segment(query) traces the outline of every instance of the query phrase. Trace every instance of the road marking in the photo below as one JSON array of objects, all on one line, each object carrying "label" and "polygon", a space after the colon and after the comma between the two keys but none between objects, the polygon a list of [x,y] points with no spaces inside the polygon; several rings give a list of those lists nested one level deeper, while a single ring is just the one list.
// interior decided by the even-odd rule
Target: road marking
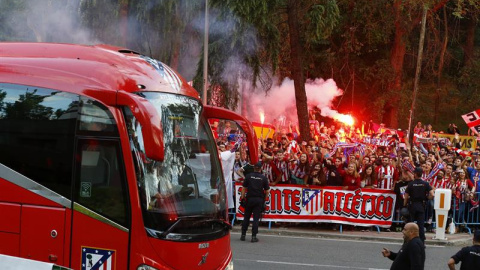
[{"label": "road marking", "polygon": [[304,266],[320,268],[326,267],[333,268],[348,269],[369,270],[389,270],[387,269],[368,268],[358,267],[354,267],[335,265],[327,265],[317,264],[297,263],[285,262],[273,261],[257,260],[237,259],[233,259],[236,261],[246,261],[259,263],[278,264],[286,265],[299,266]]},{"label": "road marking", "polygon": [[[313,240],[332,241],[341,242],[345,242],[366,243],[382,244],[387,245],[394,245],[398,246],[400,243],[400,245],[403,243],[397,242],[376,241],[370,240],[365,240],[343,239],[327,238],[317,237],[308,237],[294,236],[280,235],[276,235],[262,234],[262,237],[267,237],[288,238],[300,239]],[[445,248],[445,246],[430,245],[426,245],[427,247],[440,248]],[[240,233],[235,232],[231,232],[231,234],[240,235]]]}]

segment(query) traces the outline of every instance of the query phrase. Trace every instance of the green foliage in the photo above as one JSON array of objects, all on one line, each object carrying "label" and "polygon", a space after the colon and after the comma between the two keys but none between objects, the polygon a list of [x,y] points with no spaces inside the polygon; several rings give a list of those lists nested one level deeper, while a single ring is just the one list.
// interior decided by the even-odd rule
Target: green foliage
[{"label": "green foliage", "polygon": [[474,14],[477,19],[480,14],[480,2],[477,0],[461,0],[457,1],[454,1],[454,5],[452,14],[457,17],[460,18],[465,18],[470,14]]},{"label": "green foliage", "polygon": [[[440,127],[451,122],[460,122],[460,114],[477,109],[480,102],[480,65],[479,61],[480,37],[479,23],[480,0],[458,0],[454,1],[436,0],[298,0],[293,2],[299,10],[298,27],[299,39],[302,49],[305,78],[333,78],[345,93],[341,99],[335,101],[336,109],[343,111],[356,110],[355,114],[366,120],[381,121],[385,106],[394,98],[398,97],[398,117],[400,127],[405,128],[411,104],[419,38],[421,13],[425,4],[430,10],[427,19],[424,55],[415,118],[429,124],[436,116]],[[0,0],[0,41],[28,41],[102,43],[124,46],[161,60],[179,71],[188,78],[195,74],[195,89],[203,89],[203,61],[202,57],[204,1],[172,0]],[[281,81],[284,77],[291,77],[290,32],[288,18],[287,0],[210,0],[209,68],[210,96],[218,105],[233,109],[237,106],[241,89],[247,80],[251,89],[268,91],[274,79]],[[394,76],[392,52],[395,34],[398,29],[405,31],[403,37],[406,48],[402,70],[401,90],[392,93],[391,86]],[[469,63],[465,62],[467,40],[473,40],[475,54]],[[123,36],[122,22],[126,18],[128,23],[127,34]],[[446,36],[448,41],[446,53],[442,50]],[[435,102],[439,102],[439,108],[435,115]],[[469,31],[472,22],[477,31]],[[84,39],[78,38],[83,29]]]},{"label": "green foliage", "polygon": [[43,120],[48,120],[53,114],[52,108],[44,106],[40,104],[44,100],[46,96],[42,96],[36,95],[37,90],[33,90],[32,92],[28,92],[24,94],[20,95],[19,99],[14,103],[7,103],[5,107],[5,119],[20,119]]},{"label": "green foliage", "polygon": [[306,35],[309,37],[311,42],[320,42],[329,38],[336,27],[338,23],[340,15],[340,11],[336,1],[332,0],[325,1],[321,1],[325,3],[313,3],[309,11],[306,16],[307,18],[307,31]]},{"label": "green foliage", "polygon": [[459,74],[458,83],[459,91],[462,97],[462,102],[466,108],[470,108],[462,112],[468,112],[472,108],[479,107],[480,105],[480,51],[476,53],[475,61],[474,59],[469,65],[462,68]]}]

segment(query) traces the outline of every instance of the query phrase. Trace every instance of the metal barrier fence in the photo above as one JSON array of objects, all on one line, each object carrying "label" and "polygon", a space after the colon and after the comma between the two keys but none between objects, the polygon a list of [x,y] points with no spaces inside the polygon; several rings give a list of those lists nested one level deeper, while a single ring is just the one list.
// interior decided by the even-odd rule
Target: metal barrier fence
[{"label": "metal barrier fence", "polygon": [[[449,212],[447,221],[446,228],[449,228],[449,224],[453,221],[455,225],[459,230],[463,229],[471,233],[473,227],[480,227],[480,207],[478,206],[478,202],[480,198],[480,192],[476,192],[472,200],[464,200],[463,202],[457,199],[453,193],[452,198],[451,207]],[[429,200],[425,206],[425,225],[429,224],[432,228],[436,228],[435,211],[433,205],[433,200]],[[400,224],[405,222],[401,217],[398,209],[396,209],[394,218],[392,223],[400,223]]]}]

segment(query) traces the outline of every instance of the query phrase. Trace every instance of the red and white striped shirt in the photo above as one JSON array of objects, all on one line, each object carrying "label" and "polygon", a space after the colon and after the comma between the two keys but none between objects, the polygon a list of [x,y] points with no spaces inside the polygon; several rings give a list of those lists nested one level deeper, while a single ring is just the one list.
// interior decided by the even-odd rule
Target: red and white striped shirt
[{"label": "red and white striped shirt", "polygon": [[279,169],[277,167],[273,161],[270,161],[270,162],[262,164],[262,174],[264,174],[267,178],[270,183],[275,182],[277,178],[277,177],[280,173]]},{"label": "red and white striped shirt", "polygon": [[289,144],[286,151],[287,154],[291,154],[291,153],[295,154],[299,152],[300,152],[300,147],[296,141],[294,140],[292,140]]},{"label": "red and white striped shirt", "polygon": [[446,182],[445,187],[446,188],[448,189],[452,189],[454,186],[455,185],[451,183],[451,180],[453,176],[445,176],[444,178]]},{"label": "red and white striped shirt", "polygon": [[290,179],[290,175],[288,163],[288,160],[285,158],[281,160],[275,158],[275,164],[282,176],[280,183],[288,183]]},{"label": "red and white striped shirt", "polygon": [[421,177],[422,180],[429,182],[429,184],[431,184],[428,180],[428,178],[427,180],[429,172],[426,172],[424,171]]},{"label": "red and white striped shirt", "polygon": [[387,167],[381,166],[376,168],[377,179],[377,188],[382,189],[393,189],[394,185],[394,181],[395,169],[393,166],[388,165]]},{"label": "red and white striped shirt", "polygon": [[307,171],[307,164],[303,165],[301,164],[300,160],[296,160],[292,166],[291,167],[291,174],[296,177],[302,179],[303,179],[308,172]]},{"label": "red and white striped shirt", "polygon": [[449,179],[443,178],[441,180],[437,179],[437,176],[433,177],[432,176],[432,180],[433,181],[429,182],[432,187],[437,189],[438,188],[446,188],[447,184],[449,184]]}]

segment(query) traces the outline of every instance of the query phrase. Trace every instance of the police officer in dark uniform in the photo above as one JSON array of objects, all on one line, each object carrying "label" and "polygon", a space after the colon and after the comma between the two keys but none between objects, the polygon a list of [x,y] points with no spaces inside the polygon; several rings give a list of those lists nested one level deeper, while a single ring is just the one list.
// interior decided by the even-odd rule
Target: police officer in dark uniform
[{"label": "police officer in dark uniform", "polygon": [[460,269],[471,270],[476,270],[480,269],[480,230],[477,229],[474,234],[473,241],[473,245],[471,246],[462,248],[462,249],[449,259],[448,264],[450,270],[455,270],[455,264],[462,262]]},{"label": "police officer in dark uniform", "polygon": [[240,240],[245,241],[246,233],[250,222],[250,218],[253,212],[252,237],[251,242],[258,242],[258,238],[256,236],[258,232],[259,219],[260,219],[262,211],[263,211],[264,203],[268,198],[270,189],[267,178],[261,172],[262,163],[260,161],[254,165],[254,172],[247,175],[243,183],[243,187],[240,200],[244,199],[246,193],[246,201],[244,217],[242,225],[242,232]]},{"label": "police officer in dark uniform", "polygon": [[415,179],[408,184],[405,194],[404,206],[408,206],[409,211],[410,215],[410,220],[416,222],[419,228],[419,234],[420,238],[424,243],[426,238],[424,229],[425,215],[425,204],[428,199],[432,199],[434,195],[434,191],[428,182],[422,180],[421,177],[423,173],[423,169],[420,167],[416,167],[414,171],[414,175]]}]

